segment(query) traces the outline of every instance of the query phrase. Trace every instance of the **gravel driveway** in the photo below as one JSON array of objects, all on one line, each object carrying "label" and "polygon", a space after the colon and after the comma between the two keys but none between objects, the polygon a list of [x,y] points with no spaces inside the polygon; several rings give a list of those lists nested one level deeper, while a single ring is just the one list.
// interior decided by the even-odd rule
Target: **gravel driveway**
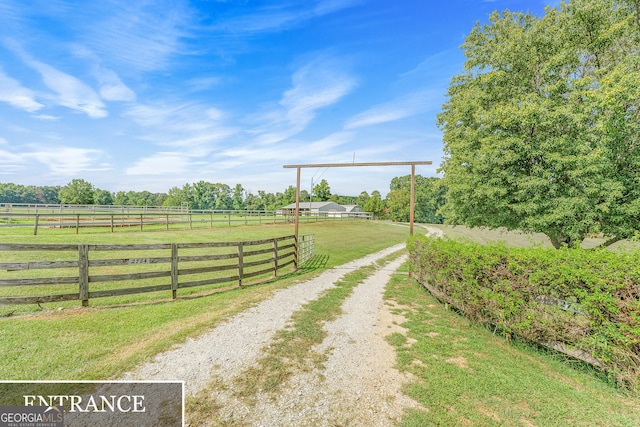
[{"label": "gravel driveway", "polygon": [[[402,394],[400,388],[407,379],[394,369],[395,352],[383,337],[401,329],[397,326],[403,319],[394,319],[389,306],[383,302],[384,288],[391,276],[407,258],[403,256],[377,270],[355,289],[342,305],[343,314],[334,321],[325,324],[327,338],[314,350],[329,355],[322,372],[296,372],[277,396],[260,396],[250,405],[234,397],[231,387],[217,387],[214,398],[223,408],[217,416],[217,423],[253,426],[387,426],[400,416],[404,408],[415,407],[416,403]],[[349,272],[368,265],[403,248],[403,243],[326,271],[315,278],[278,291],[269,299],[239,314],[197,338],[191,339],[169,351],[156,356],[154,360],[139,367],[122,379],[165,380],[184,380],[187,397],[205,388],[212,378],[228,384],[258,359],[277,331],[285,328],[293,313],[328,289]]]}]

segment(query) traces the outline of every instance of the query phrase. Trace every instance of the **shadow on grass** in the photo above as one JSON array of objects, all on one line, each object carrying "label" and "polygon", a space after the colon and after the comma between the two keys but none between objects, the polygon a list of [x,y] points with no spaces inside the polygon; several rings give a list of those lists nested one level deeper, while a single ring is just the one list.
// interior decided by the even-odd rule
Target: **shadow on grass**
[{"label": "shadow on grass", "polygon": [[311,258],[300,267],[300,269],[306,272],[322,268],[326,268],[327,263],[330,255],[315,255]]}]

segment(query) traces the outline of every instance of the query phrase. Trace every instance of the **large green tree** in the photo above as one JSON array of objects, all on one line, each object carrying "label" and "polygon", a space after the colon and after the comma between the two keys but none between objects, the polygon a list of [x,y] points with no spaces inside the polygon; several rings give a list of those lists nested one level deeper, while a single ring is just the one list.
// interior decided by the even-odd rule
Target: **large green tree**
[{"label": "large green tree", "polygon": [[322,179],[320,183],[313,187],[313,194],[314,200],[319,201],[325,201],[329,200],[331,196],[331,192],[330,187],[328,183],[325,179]]},{"label": "large green tree", "polygon": [[94,188],[92,184],[82,179],[74,179],[59,190],[58,195],[61,203],[70,204],[94,204]]},{"label": "large green tree", "polygon": [[578,245],[589,233],[599,233],[608,238],[607,244],[632,236],[640,230],[640,59],[638,0],[573,0],[554,8],[548,8],[542,17],[506,11],[492,14],[487,24],[477,24],[462,46],[466,57],[464,71],[453,79],[438,122],[444,134],[444,160],[441,167],[448,192],[444,213],[449,222],[474,226],[503,227],[547,234],[555,247]]}]

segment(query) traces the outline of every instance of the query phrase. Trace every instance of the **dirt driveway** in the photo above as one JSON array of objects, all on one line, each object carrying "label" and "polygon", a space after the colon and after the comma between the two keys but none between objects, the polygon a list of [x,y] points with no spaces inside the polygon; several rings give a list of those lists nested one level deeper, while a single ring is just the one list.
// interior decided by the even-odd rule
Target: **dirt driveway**
[{"label": "dirt driveway", "polygon": [[260,358],[276,332],[286,327],[293,313],[331,288],[347,273],[371,264],[388,255],[402,249],[405,245],[397,245],[329,270],[317,277],[276,292],[272,297],[221,324],[198,338],[191,339],[169,351],[158,355],[154,360],[127,374],[124,379],[165,380],[184,380],[187,396],[192,396],[206,388],[209,382],[214,380],[218,383],[211,397],[216,403],[216,413],[212,414],[211,425],[288,426],[388,426],[399,418],[404,408],[415,407],[416,403],[401,393],[400,388],[407,379],[394,369],[395,352],[383,337],[399,330],[402,319],[395,319],[390,307],[383,300],[384,289],[391,276],[406,259],[404,255],[381,268],[356,287],[342,305],[343,314],[335,320],[324,325],[327,335],[324,341],[313,350],[328,356],[321,372],[295,372],[278,395],[259,395],[249,403],[233,396],[233,381]]}]

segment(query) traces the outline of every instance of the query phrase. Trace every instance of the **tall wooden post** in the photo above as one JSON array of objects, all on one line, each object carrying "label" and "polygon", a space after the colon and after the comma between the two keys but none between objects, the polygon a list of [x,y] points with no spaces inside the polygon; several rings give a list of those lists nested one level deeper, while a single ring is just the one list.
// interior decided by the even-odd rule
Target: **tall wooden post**
[{"label": "tall wooden post", "polygon": [[410,235],[413,235],[415,207],[415,164],[411,164],[411,176],[410,199]]},{"label": "tall wooden post", "polygon": [[296,270],[298,269],[299,251],[299,216],[300,194],[300,187],[301,167],[297,167],[296,195],[296,202],[294,218],[295,230],[295,236],[294,265]]}]

